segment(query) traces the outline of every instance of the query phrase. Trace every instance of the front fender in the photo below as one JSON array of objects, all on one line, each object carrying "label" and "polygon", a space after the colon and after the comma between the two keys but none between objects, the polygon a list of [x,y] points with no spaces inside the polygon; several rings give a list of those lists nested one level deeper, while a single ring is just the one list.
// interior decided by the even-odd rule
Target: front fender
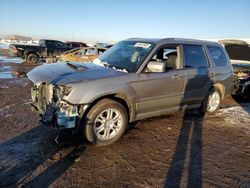
[{"label": "front fender", "polygon": [[114,77],[107,79],[102,79],[91,81],[85,81],[74,84],[71,84],[72,89],[73,88],[71,92],[68,96],[64,97],[64,99],[73,104],[89,104],[101,97],[109,95],[114,95],[126,97],[130,102],[130,103],[134,103],[136,99],[137,95],[136,88],[137,87],[138,75],[135,73],[131,74],[127,74],[123,76]]}]

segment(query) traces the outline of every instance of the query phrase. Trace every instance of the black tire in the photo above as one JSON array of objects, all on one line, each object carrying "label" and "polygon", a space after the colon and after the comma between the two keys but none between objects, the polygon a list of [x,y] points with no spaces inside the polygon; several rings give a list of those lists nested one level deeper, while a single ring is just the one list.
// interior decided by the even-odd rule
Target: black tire
[{"label": "black tire", "polygon": [[[219,110],[221,102],[221,97],[222,99],[221,95],[220,90],[215,87],[211,88],[208,92],[207,95],[203,101],[201,107],[201,113],[204,114],[213,114],[215,113]],[[210,96],[214,94],[215,93],[217,93],[219,97],[218,100],[219,100],[218,105],[214,106],[214,108],[213,109],[208,107],[210,106],[209,104]]]},{"label": "black tire", "polygon": [[[126,110],[123,105],[116,101],[109,99],[103,99],[95,104],[87,114],[87,115],[84,119],[83,128],[85,136],[86,139],[92,143],[98,146],[103,146],[111,144],[117,141],[124,133],[126,129],[128,122],[128,115]],[[104,140],[98,137],[97,133],[95,133],[95,128],[97,124],[96,121],[97,117],[99,117],[102,113],[106,113],[103,111],[113,109],[118,112],[121,118],[121,120],[119,126],[120,126],[119,130],[114,132],[114,136],[112,138]],[[110,130],[112,135],[113,128],[112,131],[110,128],[109,132],[110,134]]]},{"label": "black tire", "polygon": [[38,55],[34,53],[31,53],[27,55],[26,59],[26,63],[29,64],[37,64],[39,59],[39,56]]}]

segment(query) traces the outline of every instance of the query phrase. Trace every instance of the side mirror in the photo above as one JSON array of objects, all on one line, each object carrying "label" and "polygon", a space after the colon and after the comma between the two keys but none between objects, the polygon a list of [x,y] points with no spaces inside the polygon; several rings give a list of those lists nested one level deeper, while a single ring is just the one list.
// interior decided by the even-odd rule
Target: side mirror
[{"label": "side mirror", "polygon": [[148,72],[159,73],[165,72],[166,66],[166,64],[162,62],[152,61],[150,61],[147,65]]}]

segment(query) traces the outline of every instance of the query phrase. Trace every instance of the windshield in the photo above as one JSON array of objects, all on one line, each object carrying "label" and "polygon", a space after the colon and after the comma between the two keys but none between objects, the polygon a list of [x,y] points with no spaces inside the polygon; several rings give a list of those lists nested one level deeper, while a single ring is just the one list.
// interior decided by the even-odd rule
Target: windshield
[{"label": "windshield", "polygon": [[140,42],[136,41],[121,41],[108,50],[106,51],[98,58],[101,62],[102,63],[104,63],[109,67],[124,70],[124,69],[128,72],[136,72],[136,71],[139,67],[148,54],[153,48],[155,45],[151,43]]}]

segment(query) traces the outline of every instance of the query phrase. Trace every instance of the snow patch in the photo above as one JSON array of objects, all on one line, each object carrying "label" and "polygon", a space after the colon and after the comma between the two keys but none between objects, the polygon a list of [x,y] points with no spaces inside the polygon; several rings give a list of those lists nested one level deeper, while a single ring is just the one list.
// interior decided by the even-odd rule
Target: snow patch
[{"label": "snow patch", "polygon": [[24,60],[20,58],[16,57],[10,57],[4,56],[0,56],[0,61],[3,63],[22,63]]},{"label": "snow patch", "polygon": [[0,49],[8,49],[9,48],[9,44],[0,44]]},{"label": "snow patch", "polygon": [[244,103],[240,105],[242,106],[235,106],[227,108],[223,108],[219,110],[218,115],[223,115],[225,118],[226,122],[228,122],[234,125],[242,125],[247,127],[250,128],[250,103]]}]

